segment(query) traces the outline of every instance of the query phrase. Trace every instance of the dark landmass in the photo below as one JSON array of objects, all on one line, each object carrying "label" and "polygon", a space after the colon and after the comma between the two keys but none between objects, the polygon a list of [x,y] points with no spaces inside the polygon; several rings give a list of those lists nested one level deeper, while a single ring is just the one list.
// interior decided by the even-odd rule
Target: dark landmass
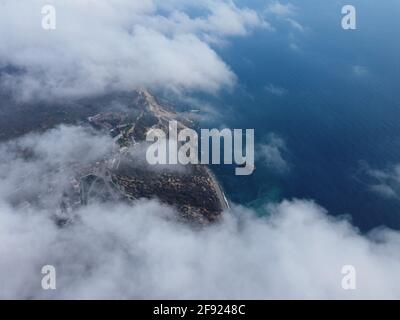
[{"label": "dark landmass", "polygon": [[163,129],[167,134],[169,121],[174,120],[178,121],[178,129],[186,128],[193,123],[169,108],[161,105],[154,96],[145,90],[139,90],[135,92],[132,106],[122,111],[103,112],[88,118],[89,123],[95,128],[109,133],[115,139],[116,147],[112,156],[79,173],[70,189],[66,191],[62,204],[63,213],[71,212],[80,206],[85,205],[93,201],[134,201],[142,198],[157,199],[163,203],[173,206],[180,212],[180,218],[186,221],[206,224],[216,221],[228,204],[218,182],[206,165],[187,165],[182,168],[176,168],[156,167],[135,161],[135,152],[131,148],[145,141],[147,131],[153,128]]}]

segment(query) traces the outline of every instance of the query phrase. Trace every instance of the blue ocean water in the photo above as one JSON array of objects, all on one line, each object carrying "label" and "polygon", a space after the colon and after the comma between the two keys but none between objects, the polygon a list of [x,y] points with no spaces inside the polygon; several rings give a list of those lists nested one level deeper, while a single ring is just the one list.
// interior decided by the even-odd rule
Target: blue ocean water
[{"label": "blue ocean water", "polygon": [[[230,199],[234,202],[258,208],[268,201],[278,201],[285,198],[298,198],[313,199],[334,215],[350,214],[354,224],[364,231],[383,225],[400,229],[400,200],[395,197],[388,198],[371,191],[368,179],[363,179],[362,168],[367,164],[370,168],[385,169],[400,162],[400,2],[395,0],[371,1],[351,1],[357,10],[357,30],[342,30],[341,25],[341,8],[348,2],[340,1],[292,0],[292,4],[298,8],[293,17],[305,30],[294,29],[286,19],[266,15],[276,31],[258,30],[248,37],[232,39],[229,45],[218,48],[218,52],[238,77],[238,85],[234,90],[215,97],[202,97],[218,107],[224,125],[233,128],[255,128],[256,142],[261,142],[272,132],[283,138],[288,146],[284,155],[291,169],[286,174],[278,173],[259,162],[255,173],[248,177],[237,177],[232,174],[232,168],[220,166],[214,168]],[[265,8],[265,1],[241,1],[244,5],[258,7],[260,12]],[[273,94],[265,88],[272,85],[276,88],[282,88],[283,92]]]}]

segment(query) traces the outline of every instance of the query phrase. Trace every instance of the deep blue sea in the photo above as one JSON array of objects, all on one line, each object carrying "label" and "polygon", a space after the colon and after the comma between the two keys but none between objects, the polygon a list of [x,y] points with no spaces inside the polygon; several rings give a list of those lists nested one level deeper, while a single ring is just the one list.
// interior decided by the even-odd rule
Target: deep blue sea
[{"label": "deep blue sea", "polygon": [[[342,30],[341,25],[341,9],[345,1],[292,0],[298,10],[293,18],[304,27],[303,31],[295,29],[284,19],[267,17],[276,31],[256,30],[251,36],[232,39],[228,45],[217,48],[218,52],[239,78],[235,89],[214,97],[200,97],[218,107],[224,126],[234,128],[255,128],[256,143],[261,143],[272,132],[283,138],[287,146],[284,156],[291,170],[284,174],[275,172],[260,162],[254,174],[248,177],[237,177],[232,174],[232,168],[220,166],[215,168],[231,201],[258,209],[267,202],[293,198],[312,199],[325,208],[333,215],[350,215],[354,224],[364,231],[383,225],[400,230],[400,200],[396,197],[386,197],[371,191],[369,179],[363,171],[366,166],[372,169],[386,170],[400,162],[400,2],[396,0],[375,1],[371,0],[351,0],[357,11],[357,30]],[[271,85],[284,89],[283,94],[273,94],[265,88]],[[258,6],[262,12],[264,1],[241,1],[250,6]]]}]

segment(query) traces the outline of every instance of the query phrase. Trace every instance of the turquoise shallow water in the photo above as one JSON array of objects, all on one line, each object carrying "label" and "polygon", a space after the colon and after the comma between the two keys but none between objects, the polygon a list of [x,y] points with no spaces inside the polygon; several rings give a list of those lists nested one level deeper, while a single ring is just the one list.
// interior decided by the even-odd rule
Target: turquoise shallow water
[{"label": "turquoise shallow water", "polygon": [[[284,175],[269,169],[262,161],[258,163],[256,172],[251,177],[237,177],[232,174],[232,168],[220,166],[213,168],[221,180],[228,195],[232,201],[258,208],[268,201],[278,201],[284,198],[302,198],[313,199],[334,215],[351,214],[354,224],[365,231],[381,225],[400,229],[400,202],[398,198],[386,198],[370,190],[371,179],[365,173],[365,166],[376,169],[385,169],[400,162],[400,41],[400,2],[385,0],[378,5],[376,1],[352,1],[357,8],[358,30],[345,32],[340,26],[340,11],[344,2],[292,1],[299,9],[294,19],[304,26],[305,32],[295,31],[283,20],[270,18],[275,31],[259,30],[249,37],[235,39],[227,46],[218,49],[221,56],[231,67],[238,77],[238,86],[231,92],[226,92],[217,97],[200,97],[218,107],[224,125],[233,128],[256,128],[256,142],[263,142],[271,131],[285,139],[287,147],[284,156],[291,169]],[[284,93],[274,94],[265,88],[272,85],[283,89]],[[242,1],[256,5],[262,3],[257,1]]]}]

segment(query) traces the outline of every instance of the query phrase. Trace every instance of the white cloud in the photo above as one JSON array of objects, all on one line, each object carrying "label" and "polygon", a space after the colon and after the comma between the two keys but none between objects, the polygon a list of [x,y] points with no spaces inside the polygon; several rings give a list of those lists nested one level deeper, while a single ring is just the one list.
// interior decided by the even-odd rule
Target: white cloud
[{"label": "white cloud", "polygon": [[368,75],[369,72],[367,67],[359,65],[354,65],[353,67],[352,65],[352,70],[354,75],[359,76],[363,76]]},{"label": "white cloud", "polygon": [[372,185],[370,186],[370,190],[378,194],[387,198],[398,198],[399,196],[397,192],[390,186],[386,184],[378,184],[376,185]]},{"label": "white cloud", "polygon": [[400,164],[393,165],[383,169],[379,169],[371,168],[367,163],[363,162],[361,165],[361,175],[362,173],[361,179],[367,184],[369,189],[377,194],[386,198],[400,199]]},{"label": "white cloud", "polygon": [[293,51],[297,52],[301,52],[302,50],[298,45],[292,42],[292,43],[289,44],[289,48]]},{"label": "white cloud", "polygon": [[285,159],[284,155],[287,151],[286,143],[282,138],[275,134],[270,134],[267,138],[265,143],[261,144],[257,146],[257,151],[256,155],[257,159],[261,164],[266,166],[271,169],[280,173],[288,172],[289,168],[289,164]]},{"label": "white cloud", "polygon": [[[246,8],[240,8],[230,1],[208,1],[202,5],[204,14],[193,18],[185,11],[190,11],[191,5],[181,5],[179,10],[158,1],[127,0],[75,1],[60,0],[53,3],[56,8],[57,18],[56,30],[48,31],[41,29],[41,7],[49,1],[37,0],[27,2],[1,1],[0,20],[0,35],[2,39],[2,45],[0,49],[0,66],[12,65],[20,71],[1,76],[1,85],[13,91],[18,98],[27,100],[32,98],[84,96],[114,90],[131,90],[138,86],[156,88],[160,87],[175,91],[186,90],[197,90],[211,92],[232,87],[237,79],[228,66],[224,63],[211,46],[210,41],[217,42],[231,36],[243,36],[256,27],[267,27],[267,23],[253,10]],[[159,13],[163,8],[163,16]]]},{"label": "white cloud", "polygon": [[61,195],[70,181],[78,170],[110,155],[113,149],[114,143],[110,137],[97,134],[90,130],[78,127],[61,126],[41,134],[30,134],[26,136],[0,145],[0,200],[6,201],[16,205],[22,205],[26,201],[34,201],[37,206],[54,210],[58,209]]},{"label": "white cloud", "polygon": [[297,9],[293,4],[289,3],[284,4],[278,1],[271,1],[267,6],[265,10],[266,13],[272,14],[278,17],[283,18],[295,15],[297,13]]},{"label": "white cloud", "polygon": [[291,28],[302,33],[309,29],[304,26],[296,19],[293,17],[297,16],[299,11],[297,7],[292,4],[288,2],[288,3],[284,4],[278,1],[273,1],[269,3],[264,11],[267,16],[274,16],[278,20],[283,21],[289,24]]},{"label": "white cloud", "polygon": [[[380,230],[369,237],[360,236],[347,222],[328,218],[324,210],[309,201],[284,202],[270,207],[271,218],[254,218],[251,212],[236,207],[233,216],[227,213],[223,222],[208,229],[195,231],[167,220],[162,217],[171,214],[171,210],[156,203],[143,201],[130,208],[122,206],[105,207],[91,206],[81,211],[81,222],[59,231],[45,216],[17,214],[2,210],[0,232],[1,248],[0,275],[2,282],[0,298],[186,298],[307,298],[333,299],[342,298],[400,298],[399,270],[400,262],[399,248],[400,238],[398,233]],[[46,291],[39,289],[41,276],[40,269],[44,264],[53,264],[57,270],[57,291]],[[350,264],[356,268],[358,290],[346,291],[341,288],[341,267]]]},{"label": "white cloud", "polygon": [[290,18],[287,18],[286,21],[289,22],[290,25],[295,29],[301,32],[304,32],[305,31],[305,27],[299,23],[299,22],[294,19]]},{"label": "white cloud", "polygon": [[282,87],[274,85],[275,84],[268,84],[265,88],[266,91],[273,95],[280,96],[280,97],[286,95],[288,92],[288,90]]},{"label": "white cloud", "polygon": [[[244,207],[234,207],[231,212],[226,212],[221,223],[199,230],[193,230],[189,226],[174,222],[172,209],[153,201],[139,201],[133,206],[118,204],[93,204],[82,208],[78,213],[80,218],[68,226],[57,228],[52,218],[58,204],[51,202],[42,207],[16,207],[9,198],[10,191],[15,187],[15,175],[19,170],[22,181],[31,183],[30,189],[44,197],[56,199],[63,188],[50,191],[42,186],[51,181],[55,182],[65,180],[69,173],[55,170],[49,171],[48,166],[70,168],[78,160],[71,148],[72,142],[80,149],[82,141],[95,155],[97,149],[108,142],[82,129],[70,127],[62,127],[43,134],[29,135],[21,139],[1,145],[0,240],[0,298],[187,298],[319,298],[323,299],[354,298],[400,298],[400,236],[398,232],[380,229],[363,236],[345,220],[329,217],[326,211],[311,201],[295,200],[265,206],[266,217],[260,218]],[[57,272],[57,291],[43,291],[40,286],[42,265],[55,265]],[[344,291],[341,286],[343,265],[353,265],[357,272],[357,291]],[[20,145],[30,147],[33,151],[32,156],[16,161]],[[24,176],[24,167],[43,175]],[[24,198],[24,193],[17,189],[18,197]],[[104,156],[102,150],[97,156]]]}]

